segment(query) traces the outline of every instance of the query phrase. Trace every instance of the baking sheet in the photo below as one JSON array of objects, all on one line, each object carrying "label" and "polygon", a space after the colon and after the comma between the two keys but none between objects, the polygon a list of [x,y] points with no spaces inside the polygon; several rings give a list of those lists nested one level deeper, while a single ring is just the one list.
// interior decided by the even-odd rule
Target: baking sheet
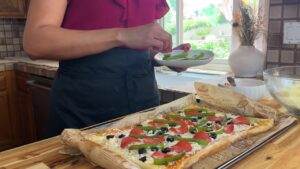
[{"label": "baking sheet", "polygon": [[[294,125],[297,121],[297,119],[293,117],[281,117],[278,121],[275,127],[271,130],[265,133],[259,134],[259,135],[244,139],[235,143],[226,149],[214,155],[205,158],[201,160],[192,167],[194,169],[208,169],[215,168],[222,169],[229,168],[255,151],[281,134]],[[150,109],[130,115],[122,117],[106,122],[86,128],[84,129],[90,131],[111,128],[122,127],[135,124],[157,115],[158,114],[167,112],[176,111],[184,108],[192,104],[204,104],[199,102],[195,95],[191,94],[190,95],[174,101],[173,102]]]}]

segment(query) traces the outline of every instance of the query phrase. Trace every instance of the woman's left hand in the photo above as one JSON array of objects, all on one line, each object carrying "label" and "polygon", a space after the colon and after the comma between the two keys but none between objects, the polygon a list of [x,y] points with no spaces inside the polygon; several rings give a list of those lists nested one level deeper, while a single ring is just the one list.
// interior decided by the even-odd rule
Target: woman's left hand
[{"label": "woman's left hand", "polygon": [[[183,51],[187,52],[191,49],[191,45],[189,43],[186,43],[182,44],[172,49],[175,50],[185,50]],[[178,72],[179,73],[188,70],[185,68],[171,67],[167,67],[169,68],[173,71]]]}]

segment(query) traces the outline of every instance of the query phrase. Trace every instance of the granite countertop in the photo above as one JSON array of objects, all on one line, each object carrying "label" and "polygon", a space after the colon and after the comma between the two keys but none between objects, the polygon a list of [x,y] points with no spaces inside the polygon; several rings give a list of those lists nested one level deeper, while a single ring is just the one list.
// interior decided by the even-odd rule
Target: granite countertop
[{"label": "granite countertop", "polygon": [[[31,60],[30,58],[22,57],[6,57],[8,58],[0,59],[0,64],[1,68],[3,68],[8,65],[13,65],[17,63],[21,63],[30,65],[39,66],[43,66],[51,68],[58,68],[58,63],[57,61],[43,60]],[[9,70],[10,68],[10,66],[9,66],[4,70]]]},{"label": "granite countertop", "polygon": [[[193,85],[195,81],[201,81],[207,83],[216,84],[224,81],[225,77],[224,75],[212,75],[196,73],[191,73],[187,72],[179,74],[174,72],[158,70],[156,73],[156,77],[159,89],[170,90],[188,93],[193,93],[194,89]],[[0,60],[0,71],[9,70],[17,70],[25,72],[32,74],[50,78],[54,78],[58,67],[58,61],[42,60],[31,60],[30,58],[22,57],[11,57]]]},{"label": "granite countertop", "polygon": [[57,70],[58,68],[58,63],[57,61],[43,60],[31,60],[30,58],[22,57],[8,57],[1,60],[0,61],[0,71],[9,70],[17,70],[33,74],[50,78],[54,78]]},{"label": "granite countertop", "polygon": [[14,64],[18,62],[11,60],[6,60],[2,59],[4,60],[0,60],[0,71],[11,70],[15,69],[14,68]]}]

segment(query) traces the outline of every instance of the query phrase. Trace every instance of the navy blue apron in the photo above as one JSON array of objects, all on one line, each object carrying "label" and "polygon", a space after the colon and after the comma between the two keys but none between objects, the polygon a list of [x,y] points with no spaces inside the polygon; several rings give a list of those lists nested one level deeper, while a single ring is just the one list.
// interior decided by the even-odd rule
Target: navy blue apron
[{"label": "navy blue apron", "polygon": [[64,128],[81,128],[139,111],[159,105],[159,95],[152,62],[148,51],[135,50],[127,48],[115,48],[102,53],[72,60],[65,61],[61,61],[58,72],[53,85],[51,95],[51,112],[49,118],[49,129],[48,136],[58,135]]}]

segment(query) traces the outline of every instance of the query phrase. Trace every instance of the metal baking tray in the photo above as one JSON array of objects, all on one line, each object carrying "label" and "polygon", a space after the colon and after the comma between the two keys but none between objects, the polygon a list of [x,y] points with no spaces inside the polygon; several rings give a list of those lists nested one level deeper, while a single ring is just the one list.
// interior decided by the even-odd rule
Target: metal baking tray
[{"label": "metal baking tray", "polygon": [[279,130],[274,133],[268,137],[259,142],[254,144],[247,149],[243,152],[235,157],[224,163],[218,167],[216,168],[219,169],[227,169],[232,167],[240,161],[244,159],[251,154],[265,145],[281,135],[282,134],[286,132],[291,128],[297,124],[297,121],[295,121],[290,124],[291,125],[286,126]]},{"label": "metal baking tray", "polygon": [[[276,138],[282,134],[286,132],[291,128],[297,124],[297,121],[295,120],[291,120],[288,124],[284,125],[280,130],[276,130],[275,132],[272,132],[265,137],[261,140],[260,141],[255,143],[249,147],[244,151],[238,155],[237,155],[218,166],[215,168],[220,169],[227,169],[232,167],[240,161],[244,159],[251,154],[262,147]],[[123,116],[121,117],[104,122],[82,129],[83,130],[99,129],[103,129],[108,127],[118,121],[122,119],[127,116]],[[142,111],[143,112],[145,112],[150,111],[155,109],[156,108],[153,108]]]}]

